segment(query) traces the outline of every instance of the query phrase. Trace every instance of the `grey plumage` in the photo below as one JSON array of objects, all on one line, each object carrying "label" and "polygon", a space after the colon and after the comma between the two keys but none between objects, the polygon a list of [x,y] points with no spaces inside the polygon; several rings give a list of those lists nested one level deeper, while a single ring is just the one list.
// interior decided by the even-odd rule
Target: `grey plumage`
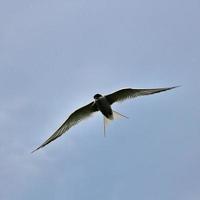
[{"label": "grey plumage", "polygon": [[125,100],[129,98],[134,98],[140,96],[148,95],[165,91],[173,89],[177,87],[179,87],[180,86],[176,86],[174,87],[162,88],[146,89],[131,89],[133,88],[122,89],[108,95],[106,95],[106,97],[110,104],[111,105],[116,102],[124,101]]},{"label": "grey plumage", "polygon": [[95,108],[94,102],[92,102],[87,105],[80,108],[71,114],[66,121],[62,124],[60,128],[53,133],[45,142],[33,151],[32,152],[32,153],[45,146],[51,142],[59,137],[73,126],[80,122],[82,120],[83,120],[91,115],[92,113],[97,111],[96,106]]},{"label": "grey plumage", "polygon": [[113,119],[112,114],[113,114],[111,106],[113,103],[123,101],[130,98],[134,98],[140,96],[148,95],[165,91],[173,89],[179,86],[175,86],[175,87],[162,88],[146,89],[134,89],[130,88],[122,89],[108,95],[104,96],[97,94],[94,97],[95,101],[92,102],[78,109],[70,115],[66,121],[62,124],[60,128],[53,133],[48,139],[32,152],[34,152],[39,149],[45,146],[56,139],[62,135],[73,126],[90,116],[91,116],[91,114],[97,111],[101,111],[102,114],[107,118]]}]

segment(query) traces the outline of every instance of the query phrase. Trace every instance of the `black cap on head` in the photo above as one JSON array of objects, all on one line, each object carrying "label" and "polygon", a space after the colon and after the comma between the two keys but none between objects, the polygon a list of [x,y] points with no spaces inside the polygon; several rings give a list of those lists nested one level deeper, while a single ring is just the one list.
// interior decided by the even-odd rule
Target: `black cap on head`
[{"label": "black cap on head", "polygon": [[94,99],[98,99],[103,96],[100,94],[95,94],[94,97]]}]

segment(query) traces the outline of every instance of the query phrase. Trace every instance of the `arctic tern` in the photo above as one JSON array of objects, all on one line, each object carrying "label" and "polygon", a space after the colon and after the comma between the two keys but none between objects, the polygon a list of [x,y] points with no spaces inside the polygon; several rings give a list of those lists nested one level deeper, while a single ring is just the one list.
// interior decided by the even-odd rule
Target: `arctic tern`
[{"label": "arctic tern", "polygon": [[179,86],[174,86],[176,87],[159,88],[149,89],[134,89],[130,88],[122,89],[107,95],[95,94],[94,97],[94,101],[80,108],[73,112],[63,124],[43,143],[37,148],[36,149],[32,151],[32,153],[45,146],[62,135],[72,127],[84,119],[85,119],[90,116],[94,113],[98,111],[99,111],[103,114],[104,120],[104,136],[105,134],[105,128],[107,123],[114,119],[119,117],[123,117],[127,118],[127,117],[113,110],[112,111],[111,105],[116,102],[120,102],[125,100],[127,99],[134,98],[140,96],[148,95],[165,91],[173,89]]}]

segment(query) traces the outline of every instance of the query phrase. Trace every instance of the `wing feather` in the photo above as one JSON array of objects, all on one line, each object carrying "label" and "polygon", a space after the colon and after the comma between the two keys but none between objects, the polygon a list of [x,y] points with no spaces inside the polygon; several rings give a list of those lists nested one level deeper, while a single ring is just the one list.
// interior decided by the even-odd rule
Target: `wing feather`
[{"label": "wing feather", "polygon": [[146,89],[134,89],[130,88],[122,89],[113,93],[112,93],[108,95],[106,95],[106,97],[109,103],[112,104],[116,102],[124,101],[125,100],[130,98],[134,98],[140,96],[148,95],[161,92],[168,90],[174,89],[175,88],[179,86],[175,86],[175,87],[162,88]]},{"label": "wing feather", "polygon": [[90,116],[91,114],[97,111],[96,106],[95,108],[94,102],[92,102],[87,105],[80,108],[72,113],[68,118],[61,126],[61,127],[57,130],[43,143],[37,148],[36,149],[32,151],[32,153],[36,151],[41,148],[42,148],[48,144],[62,135],[73,126]]}]

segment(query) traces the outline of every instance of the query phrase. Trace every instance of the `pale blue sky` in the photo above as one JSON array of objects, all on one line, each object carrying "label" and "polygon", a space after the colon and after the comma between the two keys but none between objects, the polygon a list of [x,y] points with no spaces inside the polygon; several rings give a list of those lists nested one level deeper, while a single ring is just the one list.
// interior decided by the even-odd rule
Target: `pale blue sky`
[{"label": "pale blue sky", "polygon": [[[166,1],[154,0],[100,0],[37,0],[1,1],[0,1],[0,130],[1,135],[0,146],[0,199],[5,200],[65,199],[70,200],[120,200],[124,199],[151,200],[196,200],[200,198],[200,121],[200,86],[199,81],[200,67],[200,28],[199,24],[200,14],[200,2],[196,0],[187,1],[183,0],[170,0]],[[29,154],[33,149],[39,145],[77,108],[91,101],[95,93],[106,94],[125,87],[145,88],[174,86],[182,84],[182,87],[171,91],[137,99],[114,105],[113,108],[131,118],[113,122],[107,129],[107,137],[103,138],[103,121],[100,113],[71,129],[68,133],[35,154]]]}]

